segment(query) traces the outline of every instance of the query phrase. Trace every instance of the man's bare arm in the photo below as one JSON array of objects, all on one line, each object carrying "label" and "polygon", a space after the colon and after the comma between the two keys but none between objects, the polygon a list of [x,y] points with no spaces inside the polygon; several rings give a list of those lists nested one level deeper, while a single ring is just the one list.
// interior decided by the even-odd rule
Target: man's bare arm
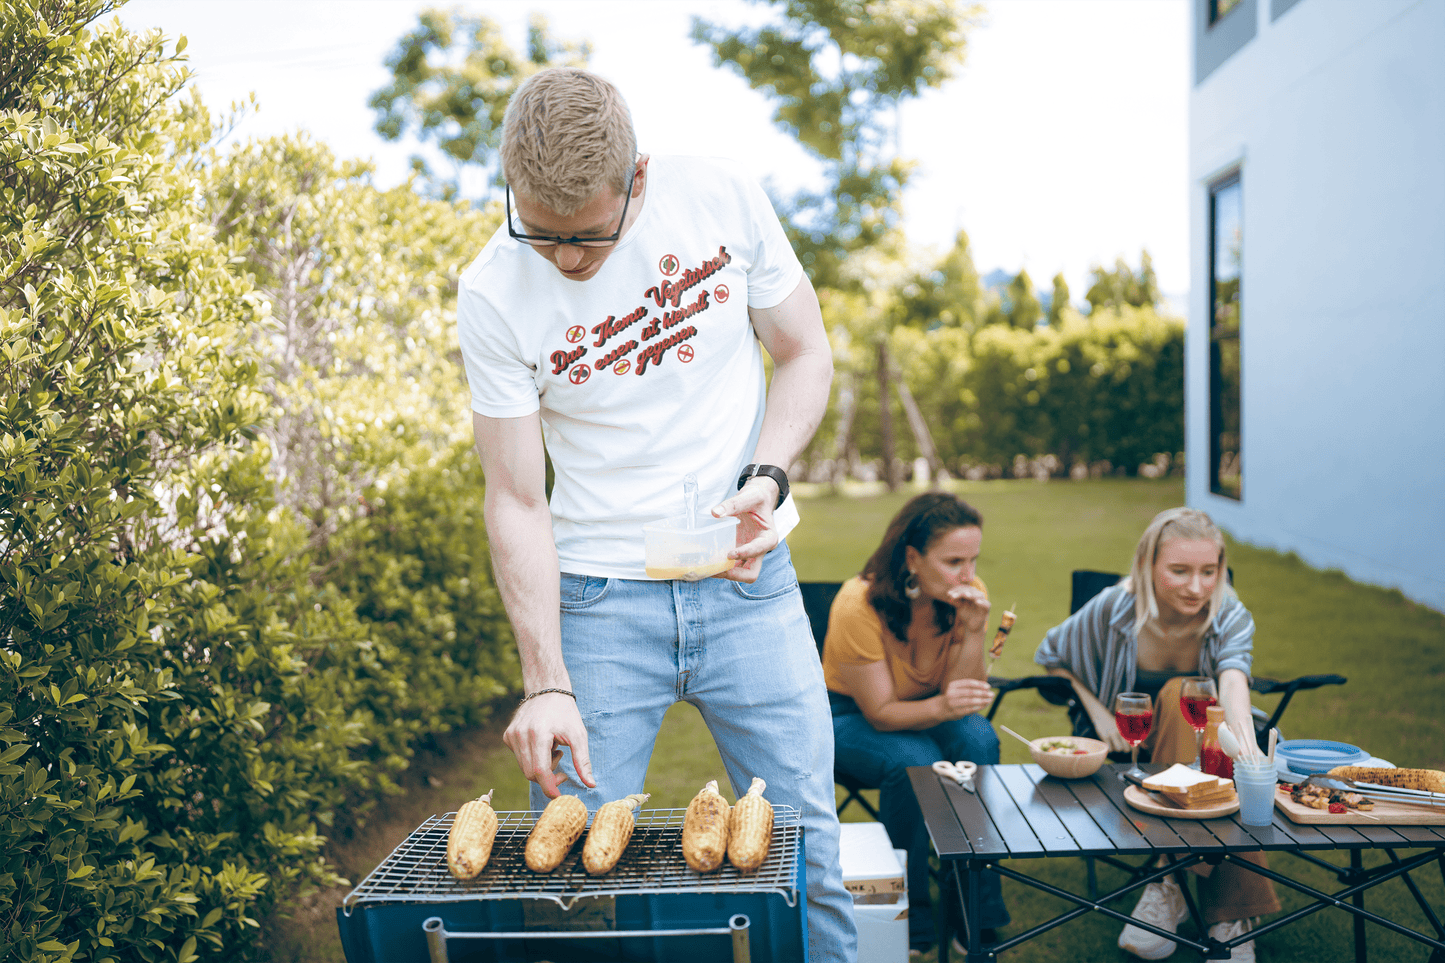
[{"label": "man's bare arm", "polygon": [[[788,468],[808,444],[826,412],[833,372],[832,353],[823,324],[817,298],[809,279],[803,275],[794,291],[776,307],[748,310],[756,333],[775,364],[768,392],[764,418],[753,461]],[[740,563],[721,577],[752,582],[760,570],[760,558],[779,543],[772,519],[780,489],[772,479],[761,475],[749,481],[739,493],[713,509],[714,516],[739,515],[744,520],[739,530],[747,536],[731,554]]]},{"label": "man's bare arm", "polygon": [[[515,633],[524,685],[528,693],[550,688],[571,689],[570,680],[561,652],[559,566],[545,494],[545,467],[539,414],[499,420],[473,413],[474,434],[486,481],[484,512],[497,586]],[[550,798],[558,795],[553,751],[563,744],[571,747],[577,772],[588,786],[593,786],[585,728],[574,700],[562,694],[546,694],[530,700],[519,708],[503,736],[527,779],[537,782]]]}]

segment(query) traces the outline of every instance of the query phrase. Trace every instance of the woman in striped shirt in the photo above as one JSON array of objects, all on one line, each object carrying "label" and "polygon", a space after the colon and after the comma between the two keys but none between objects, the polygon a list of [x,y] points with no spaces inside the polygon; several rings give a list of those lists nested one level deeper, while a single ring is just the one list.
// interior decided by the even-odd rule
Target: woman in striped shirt
[{"label": "woman in striped shirt", "polygon": [[[1145,743],[1156,763],[1192,762],[1196,756],[1195,733],[1178,708],[1181,683],[1185,677],[1206,676],[1215,680],[1226,720],[1253,731],[1249,692],[1254,621],[1228,584],[1224,536],[1203,511],[1177,507],[1157,514],[1139,541],[1129,575],[1117,585],[1103,591],[1045,636],[1034,657],[1050,674],[1068,678],[1099,737],[1117,752],[1130,749],[1114,722],[1112,706],[1119,692],[1148,692],[1155,700],[1154,727]],[[1270,881],[1252,872],[1225,864],[1198,867],[1200,904],[1212,936],[1223,941],[1250,931],[1255,917],[1280,909]],[[1172,932],[1188,915],[1187,905],[1174,877],[1148,885],[1132,916]],[[1120,947],[1144,959],[1162,959],[1173,953],[1176,943],[1129,924],[1119,938]],[[1235,947],[1233,960],[1254,960],[1253,942]]]}]

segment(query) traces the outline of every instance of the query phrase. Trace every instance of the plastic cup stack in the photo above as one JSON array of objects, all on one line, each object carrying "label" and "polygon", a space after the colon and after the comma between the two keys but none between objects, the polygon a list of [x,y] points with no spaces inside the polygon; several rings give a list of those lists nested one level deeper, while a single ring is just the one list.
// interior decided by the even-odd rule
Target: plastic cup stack
[{"label": "plastic cup stack", "polygon": [[1274,765],[1266,755],[1234,760],[1233,778],[1240,803],[1240,820],[1245,825],[1258,827],[1272,825],[1277,774]]}]

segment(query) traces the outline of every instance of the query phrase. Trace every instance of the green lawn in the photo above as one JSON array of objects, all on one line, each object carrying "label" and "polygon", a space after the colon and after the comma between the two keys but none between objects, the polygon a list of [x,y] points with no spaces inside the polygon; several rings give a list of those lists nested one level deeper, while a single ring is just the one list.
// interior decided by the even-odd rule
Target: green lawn
[{"label": "green lawn", "polygon": [[[1277,679],[1332,671],[1350,679],[1347,685],[1297,695],[1281,723],[1287,737],[1338,738],[1402,765],[1445,769],[1445,716],[1437,708],[1445,677],[1445,616],[1406,601],[1399,593],[1353,583],[1338,573],[1313,571],[1294,557],[1230,543],[1230,560],[1239,594],[1257,620],[1255,673]],[[1068,615],[1069,571],[1079,568],[1125,571],[1138,536],[1154,513],[1183,501],[1180,481],[1109,480],[1042,484],[1030,481],[959,482],[955,489],[984,513],[985,533],[980,572],[997,604],[1014,606],[1019,621],[994,672],[1002,677],[1035,674],[1032,653],[1045,632]],[[443,736],[437,752],[420,754],[409,774],[406,794],[390,802],[356,838],[336,842],[331,855],[353,881],[365,875],[426,816],[455,809],[463,801],[495,787],[497,809],[526,809],[526,784],[495,729]],[[790,540],[800,579],[840,580],[858,572],[892,514],[913,492],[800,498],[804,522]],[[723,777],[723,768],[697,710],[681,704],[672,709],[657,740],[648,782],[649,807],[682,807],[705,780]],[[342,961],[333,915],[343,891],[320,894],[298,909],[294,921],[272,921],[270,959],[301,961]],[[1260,960],[1320,962],[1352,955],[1349,914],[1331,909],[1259,941]],[[1088,915],[1004,955],[1010,963],[1050,960],[1134,960],[1114,946],[1118,924]],[[1007,698],[997,720],[1030,737],[1066,732],[1064,714],[1027,691]],[[1006,880],[1005,890],[1015,922],[1005,936],[1056,913],[1062,902]],[[1430,928],[1401,882],[1395,880],[1371,892],[1366,905],[1424,932]],[[1015,869],[1082,893],[1083,867],[1076,859],[1016,864]],[[1372,925],[1369,930],[1371,960],[1425,960],[1423,947]],[[1327,891],[1339,888],[1325,873],[1284,855],[1272,865]],[[1415,872],[1433,906],[1445,905],[1440,873]],[[1005,738],[1003,762],[1027,762],[1027,749]],[[1291,893],[1280,893],[1287,910],[1304,904]],[[1101,867],[1101,887],[1121,876]],[[1385,862],[1384,854],[1371,854],[1366,864]],[[1172,960],[1201,959],[1182,950]],[[844,818],[867,818],[856,806]],[[1256,703],[1271,710],[1274,700],[1261,698]]]}]

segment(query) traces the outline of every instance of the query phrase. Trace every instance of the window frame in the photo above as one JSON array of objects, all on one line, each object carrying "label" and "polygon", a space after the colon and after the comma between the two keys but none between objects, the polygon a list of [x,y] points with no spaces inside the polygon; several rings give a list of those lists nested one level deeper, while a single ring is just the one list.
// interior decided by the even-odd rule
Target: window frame
[{"label": "window frame", "polygon": [[[1243,220],[1242,168],[1235,168],[1207,182],[1208,236],[1208,299],[1207,322],[1209,408],[1208,436],[1209,440],[1209,489],[1211,494],[1239,502],[1243,502],[1243,357],[1242,342],[1243,312],[1242,308],[1243,266],[1241,258],[1238,276],[1239,287],[1235,295],[1239,310],[1234,333],[1221,338],[1218,333],[1216,321],[1219,279],[1216,272],[1219,252],[1218,199],[1221,192],[1236,187],[1239,192],[1239,227],[1242,252]],[[1220,440],[1223,432],[1223,382],[1221,340],[1235,340],[1239,369],[1236,373],[1237,396],[1234,400],[1239,419],[1235,461],[1238,468],[1237,490],[1226,487],[1221,481],[1221,457],[1223,450]]]}]

